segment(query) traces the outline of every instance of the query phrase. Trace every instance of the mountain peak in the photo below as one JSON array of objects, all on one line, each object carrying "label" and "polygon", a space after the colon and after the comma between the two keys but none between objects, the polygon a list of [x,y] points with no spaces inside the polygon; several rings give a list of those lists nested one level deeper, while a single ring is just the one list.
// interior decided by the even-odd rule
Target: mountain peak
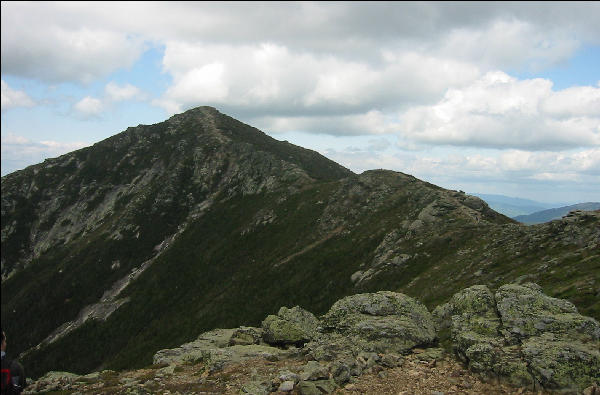
[{"label": "mountain peak", "polygon": [[187,110],[183,112],[172,115],[166,122],[174,122],[176,123],[182,120],[194,118],[197,119],[212,119],[217,116],[222,114],[215,108],[210,106],[199,106]]}]

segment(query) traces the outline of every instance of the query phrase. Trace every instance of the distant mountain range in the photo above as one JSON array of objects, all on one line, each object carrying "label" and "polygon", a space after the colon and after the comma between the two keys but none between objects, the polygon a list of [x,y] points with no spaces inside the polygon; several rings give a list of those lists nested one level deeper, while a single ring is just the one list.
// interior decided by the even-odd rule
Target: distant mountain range
[{"label": "distant mountain range", "polygon": [[513,219],[526,224],[537,224],[546,222],[561,218],[574,210],[583,210],[585,211],[600,210],[600,202],[586,202],[588,203],[583,203],[572,205],[540,211],[527,215],[521,215],[513,217]]},{"label": "distant mountain range", "polygon": [[573,204],[561,203],[545,203],[533,200],[494,194],[469,193],[470,195],[477,196],[486,202],[490,208],[515,220],[525,224],[539,224],[561,218],[574,210],[581,210],[588,211],[600,209],[600,202],[590,202]]},{"label": "distant mountain range", "polygon": [[493,194],[469,193],[482,199],[494,210],[512,218],[522,215],[529,215],[541,211],[569,205],[566,203],[545,203],[532,200],[506,196]]}]

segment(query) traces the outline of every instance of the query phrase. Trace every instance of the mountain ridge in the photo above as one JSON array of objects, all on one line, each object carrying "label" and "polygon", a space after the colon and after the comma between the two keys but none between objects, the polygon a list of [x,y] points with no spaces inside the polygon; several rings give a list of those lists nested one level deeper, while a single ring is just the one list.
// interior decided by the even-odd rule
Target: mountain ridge
[{"label": "mountain ridge", "polygon": [[[212,328],[253,324],[282,305],[298,305],[320,314],[341,296],[381,290],[401,291],[419,298],[431,309],[460,288],[482,282],[491,286],[524,276],[537,280],[547,293],[571,299],[587,314],[598,318],[597,282],[598,215],[582,213],[550,225],[526,227],[490,209],[482,199],[438,187],[397,171],[373,170],[357,175],[317,153],[276,140],[209,107],[199,107],[157,124],[138,126],[83,149],[2,177],[2,320],[6,330],[21,333],[21,343],[14,348],[36,367],[33,374],[39,375],[51,368],[82,373],[104,367],[120,369],[144,365],[156,350],[177,346]],[[538,268],[544,266],[552,273],[542,277]]]},{"label": "mountain ridge", "polygon": [[527,224],[537,224],[547,222],[552,220],[559,219],[574,210],[578,210],[591,211],[600,209],[600,202],[586,202],[567,206],[547,209],[526,215],[520,215],[512,218],[515,220]]}]

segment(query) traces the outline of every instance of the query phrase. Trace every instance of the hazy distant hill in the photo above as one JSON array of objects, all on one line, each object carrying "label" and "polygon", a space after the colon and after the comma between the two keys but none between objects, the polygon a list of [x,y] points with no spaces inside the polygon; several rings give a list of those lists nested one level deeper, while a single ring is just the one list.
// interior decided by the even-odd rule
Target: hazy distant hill
[{"label": "hazy distant hill", "polygon": [[19,339],[11,343],[11,352],[19,354],[32,377],[51,370],[84,373],[100,369],[121,369],[150,365],[154,352],[190,341],[206,330],[257,324],[282,306],[298,306],[322,315],[335,301],[347,295],[384,290],[398,291],[422,300],[430,310],[461,289],[479,283],[494,288],[518,279],[537,282],[549,295],[569,299],[585,314],[600,318],[599,277],[600,212],[585,212],[548,224],[525,226],[489,208],[483,200],[459,191],[446,190],[406,174],[386,170],[368,171],[358,175],[313,151],[277,140],[210,107],[199,107],[153,125],[139,125],[88,147],[2,177],[1,196],[2,327]]},{"label": "hazy distant hill", "polygon": [[561,218],[566,215],[571,211],[576,210],[583,210],[587,211],[598,210],[600,209],[600,202],[586,202],[588,203],[583,203],[567,206],[540,211],[527,215],[521,215],[513,217],[513,219],[526,224],[538,224]]},{"label": "hazy distant hill", "polygon": [[544,203],[532,200],[512,197],[501,195],[489,194],[471,193],[472,195],[477,196],[484,200],[491,208],[507,216],[514,217],[520,215],[528,215],[540,211],[564,205],[559,203],[555,204],[549,203]]}]

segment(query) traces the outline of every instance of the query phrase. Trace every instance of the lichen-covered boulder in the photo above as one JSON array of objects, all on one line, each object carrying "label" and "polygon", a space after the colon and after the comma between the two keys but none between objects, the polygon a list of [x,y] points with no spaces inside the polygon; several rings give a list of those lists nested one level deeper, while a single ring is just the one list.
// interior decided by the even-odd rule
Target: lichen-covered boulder
[{"label": "lichen-covered boulder", "polygon": [[291,344],[300,345],[305,343],[316,337],[319,324],[319,320],[311,313],[297,306],[290,309],[282,306],[277,315],[268,315],[262,323],[263,337],[265,342],[275,345],[284,345]]},{"label": "lichen-covered boulder", "polygon": [[433,316],[439,329],[450,327],[453,347],[458,357],[467,363],[471,363],[473,370],[481,371],[489,369],[495,364],[490,360],[485,360],[489,352],[497,352],[503,343],[498,337],[501,322],[496,312],[494,295],[486,285],[476,285],[461,291],[453,296],[447,304],[435,308]]},{"label": "lichen-covered boulder", "polygon": [[435,309],[434,314],[438,328],[450,327],[453,348],[458,357],[464,361],[470,369],[488,377],[500,378],[514,386],[538,387],[565,392],[577,392],[594,383],[600,375],[600,355],[599,351],[600,325],[593,318],[581,316],[571,302],[544,295],[538,285],[530,283],[525,285],[512,284],[504,285],[494,294],[485,286],[479,285],[468,288],[454,295],[448,303]]},{"label": "lichen-covered boulder", "polygon": [[302,380],[308,381],[312,381],[329,378],[329,373],[328,366],[323,365],[316,361],[308,361],[304,367],[302,372],[300,376]]},{"label": "lichen-covered boulder", "polygon": [[247,327],[242,326],[234,330],[229,340],[229,346],[238,345],[244,345],[259,344],[262,338],[263,332],[261,328]]},{"label": "lichen-covered boulder", "polygon": [[522,347],[523,354],[535,378],[547,389],[557,389],[563,391],[579,392],[596,381],[600,378],[600,352],[597,344],[587,344],[567,338],[551,333],[546,333],[541,336],[533,337],[526,340]]},{"label": "lichen-covered boulder", "polygon": [[248,359],[257,358],[261,358],[269,360],[274,359],[285,359],[293,352],[289,350],[284,350],[264,344],[252,344],[242,345],[230,342],[236,333],[246,333],[253,328],[237,328],[235,329],[217,329],[203,333],[195,341],[187,343],[175,348],[160,350],[154,354],[153,361],[154,364],[160,364],[203,363],[212,370],[219,370],[226,365],[230,363],[237,363]]},{"label": "lichen-covered boulder", "polygon": [[500,287],[496,293],[497,306],[502,322],[506,337],[516,343],[520,340],[546,333],[553,333],[575,339],[579,339],[583,341],[597,341],[600,337],[600,326],[593,318],[580,315],[574,305],[569,301],[550,297],[542,293],[541,288],[535,284],[529,283],[523,285],[511,284]]},{"label": "lichen-covered boulder", "polygon": [[436,339],[435,326],[431,315],[425,306],[418,301],[403,294],[387,291],[381,291],[376,293],[359,294],[346,297],[336,302],[322,318],[323,325],[325,330],[332,331],[349,339],[356,346],[360,347],[364,351],[403,353],[417,346],[425,346],[433,344]]}]

